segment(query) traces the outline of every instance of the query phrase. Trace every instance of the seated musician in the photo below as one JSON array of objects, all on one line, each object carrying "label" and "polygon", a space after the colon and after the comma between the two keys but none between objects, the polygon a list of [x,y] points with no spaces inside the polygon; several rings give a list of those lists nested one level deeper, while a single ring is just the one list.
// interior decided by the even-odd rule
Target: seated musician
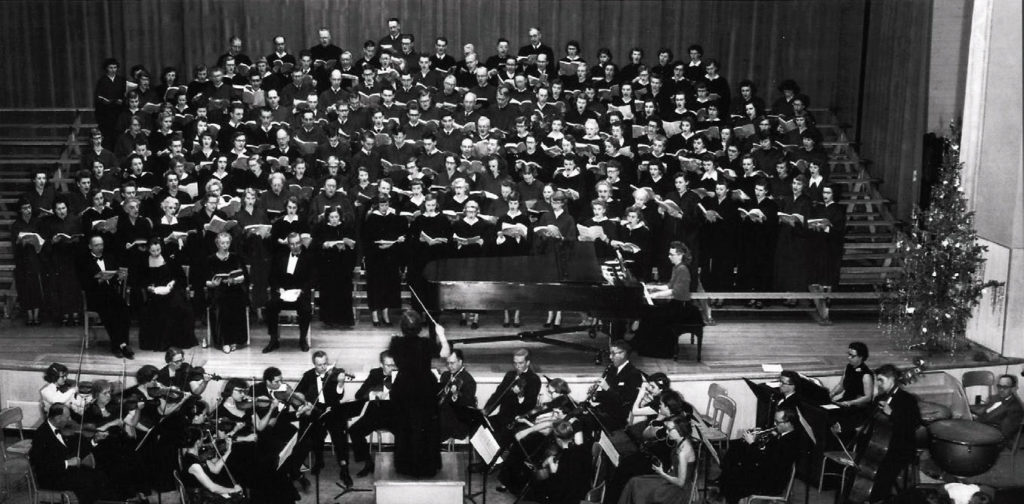
[{"label": "seated musician", "polygon": [[83,416],[83,425],[95,426],[97,432],[105,432],[107,437],[93,447],[91,453],[95,461],[95,467],[107,475],[109,482],[107,495],[122,500],[138,496],[140,502],[145,502],[144,496],[149,492],[149,479],[139,455],[135,450],[137,440],[127,437],[122,427],[121,408],[111,382],[102,379],[92,382],[92,401],[86,406]]},{"label": "seated musician", "polygon": [[[169,347],[165,352],[164,358],[166,365],[158,371],[157,382],[166,387],[175,387],[192,395],[201,396],[212,379],[212,375],[206,373],[200,368],[194,368],[190,364],[185,362],[183,350],[177,347]],[[194,373],[197,369],[200,373]]]},{"label": "seated musician", "polygon": [[680,325],[703,325],[703,320],[699,310],[691,301],[691,275],[689,269],[692,257],[688,248],[681,241],[674,241],[669,245],[668,257],[673,266],[671,277],[668,284],[663,286],[649,286],[651,299],[666,299],[670,300],[667,304],[656,306],[647,317],[642,320],[636,336],[633,342],[639,354],[652,357],[670,357],[675,355]]},{"label": "seated musician", "polygon": [[656,395],[657,404],[655,408],[652,400],[641,408],[646,411],[650,409],[655,413],[652,417],[629,426],[625,430],[625,434],[636,447],[644,446],[644,450],[636,450],[621,454],[620,462],[607,481],[606,488],[607,502],[617,502],[619,496],[630,479],[636,476],[652,474],[651,456],[661,459],[664,465],[669,465],[670,453],[668,445],[663,442],[666,434],[665,421],[670,417],[691,418],[693,411],[692,406],[685,402],[682,395],[676,391],[668,388]]},{"label": "seated musician", "polygon": [[779,379],[779,395],[775,398],[774,410],[776,411],[788,408],[795,410],[799,404],[799,399],[796,393],[796,385],[799,375],[794,371],[786,370],[781,372]]},{"label": "seated musician", "polygon": [[78,388],[76,383],[68,378],[69,369],[64,365],[59,363],[52,363],[44,372],[44,380],[46,384],[39,390],[41,412],[48,412],[52,404],[65,404],[72,408],[72,412],[76,415],[81,415],[83,408],[83,403],[78,396]]},{"label": "seated musician", "polygon": [[996,427],[1001,431],[1008,447],[1012,447],[1017,432],[1024,420],[1024,410],[1016,393],[1017,387],[1017,378],[1009,373],[1000,376],[996,384],[997,393],[986,402],[980,405],[970,406],[975,420]]},{"label": "seated musician", "polygon": [[593,472],[591,450],[591,443],[584,442],[576,427],[566,419],[555,422],[548,438],[548,444],[539,456],[539,463],[530,463],[533,469],[535,482],[528,496],[530,500],[555,504],[562,503],[577,503],[584,499],[589,490]]},{"label": "seated musician", "polygon": [[866,364],[869,354],[868,346],[861,342],[851,342],[848,347],[848,362],[842,379],[830,392],[833,401],[838,405],[845,408],[839,424],[840,433],[846,437],[852,436],[854,430],[860,426],[870,415],[872,406],[875,396],[875,377],[873,372]]},{"label": "seated musician", "polygon": [[684,415],[675,415],[664,420],[664,437],[657,442],[668,446],[671,450],[670,463],[667,467],[659,458],[653,458],[649,464],[654,473],[632,477],[626,485],[617,502],[621,504],[648,504],[674,502],[688,502],[692,491],[692,476],[696,459],[696,453],[691,440],[692,428],[689,420]]},{"label": "seated musician", "polygon": [[340,468],[339,477],[346,486],[352,486],[352,481],[348,469],[348,440],[347,423],[350,416],[342,408],[345,391],[344,384],[347,377],[343,369],[334,367],[329,361],[326,353],[320,350],[313,352],[312,360],[314,367],[303,374],[296,388],[313,406],[311,413],[300,417],[299,432],[308,431],[308,449],[312,450],[314,462],[310,472],[316,476],[324,466],[323,449],[326,434],[330,433],[334,449]]},{"label": "seated musician", "polygon": [[799,455],[799,436],[795,431],[799,416],[795,410],[786,408],[775,412],[775,428],[759,433],[748,431],[743,434],[743,442],[732,443],[722,462],[722,472],[718,480],[719,491],[729,504],[734,504],[744,497],[755,494],[766,495],[778,495],[783,491],[788,483],[791,471]]},{"label": "seated musician", "polygon": [[[658,415],[665,397],[673,393],[681,400],[683,398],[671,389],[671,381],[665,373],[658,372],[652,374],[645,379],[635,400],[631,412],[631,417],[635,420],[646,416],[649,420]],[[692,406],[687,413],[692,415]]]},{"label": "seated musician", "polygon": [[624,340],[611,341],[609,352],[611,363],[606,370],[602,378],[596,385],[598,389],[593,391],[588,397],[595,406],[606,429],[615,430],[625,427],[634,402],[639,392],[643,379],[642,372],[629,362],[629,354],[632,349],[630,343]]},{"label": "seated musician", "polygon": [[466,368],[464,361],[464,355],[461,349],[453,349],[446,360],[447,370],[441,374],[439,381],[443,388],[440,403],[440,415],[441,439],[463,439],[471,434],[474,426],[472,413],[477,409],[477,400],[476,395],[477,385],[474,378]]},{"label": "seated musician", "polygon": [[501,382],[486,402],[484,409],[485,413],[494,413],[488,416],[490,421],[500,445],[504,445],[512,441],[512,434],[508,427],[517,416],[527,413],[535,408],[540,390],[540,377],[531,369],[530,350],[523,348],[514,351],[513,360],[514,369],[507,371]]},{"label": "seated musician", "polygon": [[187,431],[184,452],[181,458],[181,480],[188,494],[187,501],[191,503],[207,504],[212,503],[237,502],[242,496],[243,489],[237,483],[233,484],[222,476],[232,449],[230,438],[226,440],[223,449],[212,446],[201,429],[193,427]]},{"label": "seated musician", "polygon": [[50,406],[46,413],[46,420],[36,429],[29,455],[29,460],[40,488],[56,490],[69,490],[74,492],[79,502],[86,504],[91,504],[101,497],[106,487],[106,476],[96,469],[82,466],[82,459],[90,454],[95,442],[103,437],[98,433],[92,442],[78,440],[79,435],[61,431],[67,427],[73,426],[69,407],[58,402]]},{"label": "seated musician", "polygon": [[[254,386],[253,391],[257,418],[267,418],[265,429],[260,432],[257,447],[262,452],[270,452],[275,455],[273,462],[275,469],[279,462],[278,456],[283,454],[284,447],[299,432],[294,423],[301,417],[308,415],[312,408],[312,404],[306,401],[304,396],[287,385],[283,380],[282,372],[279,368],[271,366],[264,370],[261,381]],[[291,480],[299,482],[304,490],[308,490],[310,483],[300,470],[303,459],[304,450],[293,450],[292,454],[281,466],[281,472]]]},{"label": "seated musician", "polygon": [[[870,496],[870,502],[886,501],[891,495],[897,477],[916,456],[916,431],[921,424],[921,416],[917,397],[901,388],[899,381],[902,373],[893,365],[887,364],[875,369],[874,374],[877,384],[877,393],[875,397],[880,414],[888,418],[889,428],[887,433],[891,437],[875,474]],[[876,444],[871,442],[878,422],[882,420],[876,415],[865,432],[861,443]]]},{"label": "seated musician", "polygon": [[367,438],[373,431],[384,430],[393,432],[394,411],[390,398],[390,391],[397,372],[397,367],[394,359],[388,351],[384,351],[379,354],[380,367],[371,369],[368,375],[356,393],[355,400],[366,405],[361,418],[350,426],[349,433],[352,443],[354,460],[358,462],[366,461],[364,467],[357,473],[357,477],[362,477],[373,473],[375,466],[374,460],[370,452]]}]

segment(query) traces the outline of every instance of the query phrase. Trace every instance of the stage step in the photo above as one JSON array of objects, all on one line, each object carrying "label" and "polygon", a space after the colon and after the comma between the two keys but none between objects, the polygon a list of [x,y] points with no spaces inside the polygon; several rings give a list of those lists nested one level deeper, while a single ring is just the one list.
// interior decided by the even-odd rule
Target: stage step
[{"label": "stage step", "polygon": [[461,504],[463,500],[465,482],[464,469],[468,462],[467,454],[454,452],[441,452],[442,466],[441,470],[435,477],[428,479],[416,479],[396,474],[393,463],[394,452],[382,452],[375,455],[376,471],[374,485],[376,492],[375,503],[380,504],[396,504],[419,503],[442,504]]}]

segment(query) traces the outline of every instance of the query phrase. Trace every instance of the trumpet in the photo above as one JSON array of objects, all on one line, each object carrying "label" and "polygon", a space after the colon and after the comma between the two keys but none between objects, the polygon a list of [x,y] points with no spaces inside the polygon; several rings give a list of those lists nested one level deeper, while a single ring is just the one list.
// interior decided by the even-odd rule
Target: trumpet
[{"label": "trumpet", "polygon": [[751,429],[746,432],[754,437],[753,445],[763,448],[772,439],[778,436],[779,432],[775,426],[770,428],[760,429]]}]

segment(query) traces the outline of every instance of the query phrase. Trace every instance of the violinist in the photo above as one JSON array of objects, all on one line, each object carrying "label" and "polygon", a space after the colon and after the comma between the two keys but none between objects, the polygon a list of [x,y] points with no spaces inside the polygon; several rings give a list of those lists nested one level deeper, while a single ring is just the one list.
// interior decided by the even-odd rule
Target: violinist
[{"label": "violinist", "polygon": [[665,441],[668,435],[665,423],[667,419],[675,417],[688,418],[692,417],[692,408],[677,391],[667,388],[659,393],[656,398],[658,407],[654,408],[654,399],[642,408],[646,411],[653,408],[654,416],[645,420],[627,427],[625,433],[640,449],[623,455],[618,465],[606,483],[606,495],[610,497],[607,502],[617,502],[618,497],[631,479],[637,476],[653,474],[652,457],[661,460],[663,465],[671,465],[671,449]]},{"label": "violinist", "polygon": [[188,496],[188,502],[193,503],[206,504],[232,502],[239,502],[242,497],[242,489],[237,483],[233,484],[225,480],[222,475],[226,466],[225,460],[231,455],[232,443],[229,439],[225,440],[224,447],[220,448],[210,443],[204,444],[205,434],[198,428],[193,427],[187,431],[184,451],[181,458],[182,474],[182,480]]},{"label": "violinist", "polygon": [[69,370],[65,365],[58,363],[52,363],[44,372],[44,380],[46,384],[40,390],[40,405],[43,412],[47,412],[53,404],[64,404],[69,406],[76,415],[81,415],[84,405],[78,394],[78,386],[74,381],[68,379]]},{"label": "violinist", "polygon": [[676,502],[689,502],[691,493],[692,475],[695,469],[696,453],[691,440],[691,424],[685,416],[677,415],[664,420],[665,437],[662,442],[671,448],[670,464],[666,466],[658,459],[652,460],[650,464],[653,474],[636,476],[630,479],[617,502],[621,504],[646,504]]},{"label": "violinist", "polygon": [[390,398],[390,392],[397,373],[397,367],[394,359],[389,351],[384,351],[379,354],[380,367],[371,369],[366,379],[355,394],[355,401],[367,404],[361,418],[350,426],[349,433],[351,438],[355,461],[360,462],[366,461],[364,467],[356,476],[361,477],[374,473],[374,461],[370,453],[366,436],[375,431],[386,430],[393,433],[396,413]]},{"label": "violinist", "polygon": [[593,468],[590,444],[581,442],[579,433],[568,420],[560,420],[554,423],[549,439],[549,443],[538,464],[533,464],[535,481],[529,494],[531,500],[553,504],[575,504],[581,502],[589,491]]},{"label": "violinist", "polygon": [[749,430],[743,434],[743,442],[732,443],[722,462],[722,472],[718,480],[718,486],[721,494],[729,504],[734,504],[744,497],[755,494],[762,495],[778,495],[786,488],[793,465],[799,456],[800,446],[799,435],[794,431],[799,418],[795,409],[786,408],[776,411],[774,418],[774,428],[768,431],[757,432]]},{"label": "violinist", "polygon": [[[213,416],[218,422],[216,433],[233,441],[233,453],[224,457],[230,471],[241,485],[248,488],[253,487],[264,478],[263,470],[265,469],[257,449],[257,432],[265,428],[268,419],[256,417],[252,398],[249,394],[251,387],[245,379],[232,378],[226,381],[219,405],[214,412]],[[220,428],[219,422],[226,422],[229,427]]]},{"label": "violinist", "polygon": [[75,493],[78,501],[83,504],[92,504],[103,495],[107,482],[106,475],[96,469],[82,466],[82,459],[89,455],[95,443],[104,436],[97,436],[91,442],[79,441],[78,435],[73,432],[62,432],[63,429],[71,424],[70,407],[60,403],[53,403],[46,412],[46,421],[36,429],[29,454],[29,460],[40,488],[59,490],[69,490]]},{"label": "violinist", "polygon": [[[519,428],[514,437],[516,442],[509,450],[498,476],[501,483],[496,489],[500,492],[511,491],[519,494],[535,475],[535,461],[544,461],[543,452],[553,446],[553,434],[555,425],[566,421],[568,415],[577,408],[569,396],[570,390],[567,383],[558,377],[549,381],[545,387],[546,400],[544,404],[525,414],[516,417],[513,429]],[[575,418],[568,423],[573,432],[578,434],[578,443],[582,444],[584,439],[582,422]]]},{"label": "violinist", "polygon": [[626,426],[628,418],[643,381],[643,373],[629,362],[629,355],[632,349],[631,345],[626,340],[616,340],[611,342],[609,352],[611,363],[605,371],[600,381],[595,384],[588,395],[588,400],[595,405],[597,411],[600,415],[605,428],[612,430],[620,429]]},{"label": "violinist", "polygon": [[208,373],[201,367],[195,367],[184,361],[184,351],[177,347],[169,347],[165,352],[164,358],[166,365],[158,371],[157,382],[166,387],[173,387],[196,396],[201,396],[211,380],[218,377]]},{"label": "violinist", "polygon": [[113,385],[105,380],[97,380],[91,384],[93,401],[86,406],[83,418],[83,434],[87,436],[92,433],[106,432],[106,439],[96,444],[92,451],[97,468],[109,477],[110,487],[110,495],[115,496],[120,500],[135,496],[145,496],[149,491],[149,480],[138,455],[135,451],[136,441],[124,434],[120,415],[121,405],[115,400]]},{"label": "violinist", "polygon": [[340,467],[339,477],[346,486],[352,486],[352,481],[348,469],[348,429],[347,422],[350,417],[343,409],[342,401],[345,394],[344,384],[348,377],[344,370],[329,362],[327,355],[324,351],[318,350],[313,353],[312,360],[314,367],[304,373],[296,387],[297,392],[301,393],[314,406],[310,412],[300,418],[299,432],[304,436],[303,442],[308,442],[307,449],[312,450],[314,462],[310,472],[316,476],[324,466],[323,451],[325,435],[330,432],[336,457]]},{"label": "violinist", "polygon": [[501,382],[485,404],[484,410],[496,432],[499,443],[503,445],[512,439],[512,434],[508,427],[517,416],[530,412],[536,407],[540,388],[540,378],[531,368],[530,351],[524,347],[514,351],[513,360],[514,368],[506,373]]},{"label": "violinist", "polygon": [[570,398],[571,390],[567,382],[560,378],[555,378],[548,381],[542,394],[547,400],[526,414],[517,416],[514,421],[519,425],[513,427],[521,429],[516,432],[516,439],[522,441],[535,431],[545,435],[549,434],[555,422],[564,418],[571,412],[576,409],[577,404]]},{"label": "violinist", "polygon": [[[257,447],[261,454],[270,454],[274,458],[270,462],[275,469],[278,465],[280,455],[293,436],[298,435],[298,430],[293,423],[301,417],[308,416],[314,405],[306,401],[304,395],[284,383],[281,370],[276,367],[268,367],[263,373],[261,381],[254,386],[253,393],[257,418],[265,422],[265,427],[260,432],[257,442]],[[303,457],[295,455],[306,450],[300,449],[292,454],[281,466],[282,475],[293,481],[298,481],[304,490],[309,489],[310,483],[300,471]],[[308,438],[304,442],[303,447],[308,446]]]},{"label": "violinist", "polygon": [[665,373],[657,372],[644,379],[632,408],[631,415],[633,419],[644,417],[651,419],[659,413],[666,392],[671,391],[671,381]]},{"label": "violinist", "polygon": [[447,370],[441,374],[439,381],[442,387],[439,400],[440,408],[441,439],[462,439],[471,434],[473,427],[473,421],[471,413],[477,409],[477,402],[476,393],[477,385],[474,378],[465,367],[464,360],[464,355],[461,349],[453,349],[446,361]]},{"label": "violinist", "polygon": [[221,401],[216,411],[216,417],[230,419],[234,424],[234,428],[228,432],[228,436],[233,438],[238,442],[253,442],[256,438],[256,427],[252,412],[253,407],[252,397],[248,395],[250,388],[249,384],[244,380],[239,378],[231,378],[227,382],[221,395]]}]

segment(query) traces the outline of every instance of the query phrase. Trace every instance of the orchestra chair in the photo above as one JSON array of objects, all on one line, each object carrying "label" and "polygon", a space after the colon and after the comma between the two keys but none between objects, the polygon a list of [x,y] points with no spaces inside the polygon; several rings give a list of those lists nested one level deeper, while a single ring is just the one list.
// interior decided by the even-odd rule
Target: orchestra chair
[{"label": "orchestra chair", "polygon": [[[827,475],[833,476],[838,475],[842,477],[837,491],[840,492],[845,488],[845,479],[848,470],[852,469],[857,470],[856,457],[847,449],[842,440],[835,432],[831,432],[832,436],[836,439],[841,450],[827,451],[823,453],[823,460],[819,477],[818,493],[821,494],[824,477]],[[834,472],[826,473],[826,467],[830,461],[842,467],[841,472]]]},{"label": "orchestra chair", "polygon": [[993,388],[996,382],[995,374],[991,371],[985,370],[976,370],[964,372],[962,376],[962,386],[966,393],[968,388],[975,387],[984,387],[984,392],[981,396],[981,402],[987,401],[993,394]]},{"label": "orchestra chair", "polygon": [[95,328],[97,324],[91,323],[92,319],[99,320],[99,315],[97,312],[89,310],[87,300],[86,293],[81,290],[81,297],[83,306],[82,310],[83,318],[83,329],[85,341],[84,346],[89,349],[90,343],[91,331]]},{"label": "orchestra chair", "polygon": [[1011,450],[1011,473],[1016,475],[1016,453],[1021,449],[1022,436],[1024,436],[1024,420],[1018,428],[1018,431],[1015,437],[1014,442],[1010,448]]},{"label": "orchestra chair", "polygon": [[788,503],[790,498],[795,478],[796,470],[796,464],[794,463],[791,469],[791,473],[787,484],[784,493],[779,495],[751,495],[740,501],[743,504],[752,504],[759,501],[770,502],[784,502]]},{"label": "orchestra chair", "polygon": [[[206,348],[212,341],[211,315],[212,309],[212,303],[206,303],[206,333],[204,341],[202,343],[203,348]],[[246,343],[246,347],[251,344],[250,310],[248,303],[245,308],[246,332],[247,336]],[[207,300],[212,299],[208,287],[206,290]]]},{"label": "orchestra chair", "polygon": [[704,414],[700,414],[701,418],[708,423],[714,423],[711,415],[712,405],[715,398],[722,395],[728,396],[728,390],[717,383],[710,383],[708,390],[708,400]]},{"label": "orchestra chair", "polygon": [[78,504],[77,498],[73,492],[69,490],[64,491],[43,489],[39,488],[30,464],[28,468],[29,490],[30,502],[34,504]]},{"label": "orchestra chair", "polygon": [[33,442],[30,439],[26,440],[24,436],[23,425],[23,410],[19,407],[10,407],[0,410],[0,433],[13,426],[17,429],[19,440],[13,444],[7,445],[4,439],[4,436],[0,436],[0,450],[2,450],[2,460],[6,462],[10,458],[27,458]]},{"label": "orchestra chair", "polygon": [[699,424],[702,429],[702,433],[713,446],[728,448],[736,413],[736,404],[733,399],[725,395],[719,395],[713,399],[712,404],[710,427],[706,428]]},{"label": "orchestra chair", "polygon": [[11,490],[14,486],[14,484],[24,480],[26,488],[30,487],[31,483],[29,479],[30,464],[27,458],[18,457],[16,458],[6,459],[0,462],[0,494],[0,502],[5,502],[11,495]]},{"label": "orchestra chair", "polygon": [[[294,327],[299,328],[298,318],[298,314],[297,310],[291,309],[282,309],[279,313],[278,317],[279,321],[278,327]],[[316,314],[315,309],[315,300],[318,296],[318,291],[311,289],[309,298],[311,318],[307,340],[310,347],[313,348],[313,323]],[[289,317],[295,319],[295,323],[281,322],[282,318]],[[267,291],[268,300],[273,294],[268,286]]]},{"label": "orchestra chair", "polygon": [[180,504],[191,504],[188,500],[188,494],[181,477],[178,469],[173,470],[173,475],[179,497]]},{"label": "orchestra chair", "polygon": [[599,444],[595,442],[592,446],[592,460],[593,476],[591,480],[591,487],[585,495],[580,504],[601,504],[605,499],[607,477],[608,477],[604,454],[602,449]]}]

